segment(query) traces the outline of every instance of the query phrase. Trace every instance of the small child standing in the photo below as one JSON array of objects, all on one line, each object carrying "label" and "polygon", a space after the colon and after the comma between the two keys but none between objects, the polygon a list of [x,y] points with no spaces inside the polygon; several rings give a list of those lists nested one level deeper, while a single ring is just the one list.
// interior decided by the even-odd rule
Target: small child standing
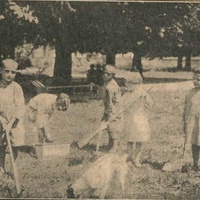
[{"label": "small child standing", "polygon": [[123,95],[124,105],[129,108],[124,112],[125,121],[124,119],[124,127],[125,139],[127,142],[127,146],[128,158],[127,162],[132,162],[137,167],[141,167],[142,165],[140,162],[140,156],[142,152],[143,148],[143,143],[148,140],[149,140],[150,136],[150,129],[148,120],[148,116],[147,109],[148,107],[153,105],[153,102],[151,98],[147,92],[143,89],[141,84],[142,80],[138,73],[134,73],[135,75],[132,80],[127,80],[126,86],[128,91]]},{"label": "small child standing", "polygon": [[185,101],[185,105],[183,115],[184,126],[185,140],[185,150],[186,154],[192,150],[193,165],[193,169],[194,171],[198,171],[199,169],[198,165],[200,146],[200,134],[199,125],[200,113],[200,71],[195,70],[193,76],[193,80],[194,88],[191,89],[187,95]]}]

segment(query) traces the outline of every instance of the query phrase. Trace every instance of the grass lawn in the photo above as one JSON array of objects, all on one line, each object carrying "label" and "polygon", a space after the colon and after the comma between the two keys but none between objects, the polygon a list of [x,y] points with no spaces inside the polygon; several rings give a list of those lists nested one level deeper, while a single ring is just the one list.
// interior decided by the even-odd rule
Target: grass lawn
[{"label": "grass lawn", "polygon": [[[191,78],[193,74],[185,72],[167,72],[163,70],[151,70],[144,73],[147,81],[144,87],[147,89],[153,86],[153,89],[149,92],[154,101],[154,105],[149,112],[149,118],[151,129],[151,139],[145,145],[141,160],[144,166],[140,169],[134,167],[129,169],[126,184],[126,190],[123,197],[117,181],[113,181],[107,193],[107,198],[116,199],[124,198],[125,199],[199,199],[200,195],[200,173],[195,173],[191,170],[187,173],[182,173],[178,170],[173,172],[164,172],[161,170],[164,164],[169,161],[176,161],[181,159],[183,148],[183,130],[182,117],[185,95],[192,86]],[[65,197],[65,190],[68,184],[75,181],[88,167],[93,162],[97,159],[92,148],[96,141],[94,140],[90,144],[91,148],[79,149],[75,146],[71,146],[69,157],[64,159],[45,160],[43,161],[37,160],[31,157],[26,153],[21,151],[17,160],[20,177],[20,182],[24,189],[22,196],[24,198],[61,198]],[[78,141],[83,137],[93,132],[100,126],[100,122],[103,111],[102,101],[95,99],[91,100],[90,99],[83,101],[73,101],[67,112],[56,112],[53,116],[51,124],[51,131],[56,143],[73,143]],[[7,156],[6,168],[11,171],[9,157]],[[102,145],[107,142],[106,134]],[[3,198],[5,194],[1,192],[0,194]],[[188,162],[192,162],[189,158]]]}]

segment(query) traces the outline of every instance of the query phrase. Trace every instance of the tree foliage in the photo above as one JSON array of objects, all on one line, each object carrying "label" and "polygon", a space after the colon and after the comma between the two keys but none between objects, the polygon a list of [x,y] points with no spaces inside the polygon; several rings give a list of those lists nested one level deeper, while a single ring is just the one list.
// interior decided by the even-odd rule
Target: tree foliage
[{"label": "tree foliage", "polygon": [[52,1],[17,1],[17,3],[9,1],[2,1],[0,8],[0,32],[1,54],[12,55],[13,47],[23,42],[24,37],[35,44],[45,44],[50,43],[55,45],[56,49],[56,59],[54,71],[55,81],[59,83],[59,79],[66,80],[66,83],[70,83],[71,77],[71,52],[78,51],[82,53],[89,52],[100,52],[108,56],[107,62],[113,62],[115,54],[120,53],[132,52],[142,56],[146,56],[150,58],[172,56],[184,56],[199,55],[199,30],[200,26],[199,19],[200,8],[199,4],[185,3],[156,3],[130,2],[126,3],[122,2],[82,2]]},{"label": "tree foliage", "polygon": [[35,37],[34,33],[35,33],[38,21],[37,17],[34,17],[32,14],[33,12],[25,2],[16,4],[15,2],[9,1],[1,1],[0,4],[0,43],[1,47],[0,51],[1,57],[5,58],[6,57],[14,57],[14,50],[16,46],[23,43],[25,35],[26,35],[29,41],[33,41]]}]

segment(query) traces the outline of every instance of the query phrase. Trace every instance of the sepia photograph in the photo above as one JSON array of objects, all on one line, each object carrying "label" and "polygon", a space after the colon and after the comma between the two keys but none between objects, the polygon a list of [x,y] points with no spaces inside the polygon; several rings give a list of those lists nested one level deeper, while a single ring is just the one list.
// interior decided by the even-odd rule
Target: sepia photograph
[{"label": "sepia photograph", "polygon": [[94,1],[38,0],[0,0],[0,199],[200,199],[200,165],[199,161],[200,147],[200,2],[196,1]]}]

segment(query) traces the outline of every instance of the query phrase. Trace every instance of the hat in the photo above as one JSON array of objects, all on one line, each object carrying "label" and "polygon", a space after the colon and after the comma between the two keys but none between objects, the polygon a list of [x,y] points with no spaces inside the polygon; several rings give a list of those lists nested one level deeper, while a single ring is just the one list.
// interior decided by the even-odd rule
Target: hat
[{"label": "hat", "polygon": [[17,62],[12,59],[4,59],[2,62],[2,67],[5,68],[12,69],[13,70],[17,70],[18,64]]},{"label": "hat", "polygon": [[112,74],[116,74],[117,73],[117,69],[116,66],[112,65],[106,65],[105,68],[104,72],[107,73]]}]

